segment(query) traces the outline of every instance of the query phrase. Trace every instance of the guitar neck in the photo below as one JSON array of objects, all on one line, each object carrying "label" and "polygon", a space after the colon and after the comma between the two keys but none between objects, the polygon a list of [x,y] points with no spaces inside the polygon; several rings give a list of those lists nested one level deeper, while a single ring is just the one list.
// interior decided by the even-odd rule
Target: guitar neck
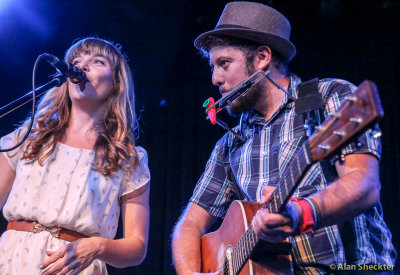
[{"label": "guitar neck", "polygon": [[298,186],[306,170],[310,167],[313,162],[310,155],[309,149],[308,142],[305,142],[300,148],[297,154],[291,161],[281,177],[274,191],[271,195],[271,199],[268,203],[264,205],[264,208],[268,208],[271,213],[278,213],[283,210],[283,208],[286,204]]},{"label": "guitar neck", "polygon": [[[273,192],[271,196],[271,200],[262,207],[268,208],[271,213],[279,213],[288,201],[299,184],[305,171],[310,167],[313,162],[310,155],[308,142],[305,142],[300,148],[298,152],[288,165]],[[253,230],[250,225],[244,234],[233,251],[232,256],[234,260],[234,267],[233,265],[234,274],[238,274],[249,258],[260,240]]]}]

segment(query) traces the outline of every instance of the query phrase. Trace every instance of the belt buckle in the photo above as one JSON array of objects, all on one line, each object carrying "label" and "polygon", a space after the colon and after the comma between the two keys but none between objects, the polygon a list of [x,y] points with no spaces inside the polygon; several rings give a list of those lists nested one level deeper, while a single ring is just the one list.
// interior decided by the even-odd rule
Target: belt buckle
[{"label": "belt buckle", "polygon": [[53,237],[58,238],[60,237],[61,229],[63,228],[55,226],[51,228],[49,228],[47,229],[48,233],[49,231],[50,233]]},{"label": "belt buckle", "polygon": [[35,222],[33,222],[34,227],[33,230],[34,233],[39,233],[47,229],[46,227],[39,223]]},{"label": "belt buckle", "polygon": [[51,227],[47,227],[39,223],[35,222],[33,222],[34,227],[33,230],[34,233],[39,233],[43,231],[47,231],[54,237],[59,238],[59,237],[61,233],[61,229],[63,228],[55,226],[50,228]]}]

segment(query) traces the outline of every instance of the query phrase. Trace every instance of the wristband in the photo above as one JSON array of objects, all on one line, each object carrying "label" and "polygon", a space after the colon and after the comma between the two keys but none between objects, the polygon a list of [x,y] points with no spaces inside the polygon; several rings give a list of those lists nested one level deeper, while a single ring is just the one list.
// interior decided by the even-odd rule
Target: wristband
[{"label": "wristband", "polygon": [[312,211],[314,223],[314,228],[316,228],[318,224],[318,219],[316,209],[314,206],[313,202],[308,198],[304,197],[304,200],[307,201],[307,202],[310,206]]},{"label": "wristband", "polygon": [[322,226],[321,211],[318,204],[316,203],[314,199],[310,197],[311,198],[307,198],[315,211],[315,217],[314,215],[315,221],[315,227],[318,228]]},{"label": "wristband", "polygon": [[314,207],[311,202],[307,199],[300,197],[296,197],[294,198],[290,198],[298,205],[299,205],[302,210],[302,215],[299,226],[299,233],[301,234],[311,232],[313,232],[316,227],[316,212]]}]

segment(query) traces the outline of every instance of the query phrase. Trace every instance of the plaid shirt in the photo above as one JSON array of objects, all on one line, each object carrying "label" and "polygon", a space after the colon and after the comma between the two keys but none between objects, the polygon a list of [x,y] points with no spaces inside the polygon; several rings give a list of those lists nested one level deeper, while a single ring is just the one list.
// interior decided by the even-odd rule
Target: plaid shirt
[{"label": "plaid shirt", "polygon": [[[267,121],[253,110],[242,114],[240,123],[235,129],[245,136],[245,141],[241,142],[229,132],[218,141],[196,186],[190,201],[202,207],[212,215],[223,219],[232,200],[238,199],[237,193],[233,187],[233,181],[237,182],[241,192],[249,200],[255,201],[261,198],[263,188],[267,186],[275,186],[283,172],[306,138],[304,128],[304,116],[296,114],[294,108],[294,102],[285,96],[279,110]],[[340,226],[336,225],[321,228],[312,233],[303,234],[289,238],[293,244],[292,254],[296,273],[315,274],[329,272],[329,264],[357,264],[361,263],[394,265],[396,252],[391,242],[391,234],[383,220],[380,204]],[[325,79],[319,81],[319,91],[325,104],[324,113],[325,118],[339,108],[341,101],[356,90],[355,86],[346,81],[337,79]],[[323,173],[320,163],[316,163],[307,172],[293,196],[298,197],[305,197],[327,187],[329,183]],[[372,130],[367,130],[358,140],[362,146],[351,143],[341,150],[344,155],[356,152],[372,154],[380,160],[381,152],[381,141],[372,137]],[[289,92],[297,99],[297,87],[301,81],[295,76],[290,76]]]}]

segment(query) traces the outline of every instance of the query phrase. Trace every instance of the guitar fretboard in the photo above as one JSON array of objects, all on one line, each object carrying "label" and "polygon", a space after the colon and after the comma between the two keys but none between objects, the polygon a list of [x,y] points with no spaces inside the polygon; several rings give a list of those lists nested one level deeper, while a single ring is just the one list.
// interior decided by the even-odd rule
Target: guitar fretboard
[{"label": "guitar fretboard", "polygon": [[308,143],[306,141],[300,148],[296,155],[289,164],[289,165],[285,170],[278,183],[273,193],[272,193],[270,202],[264,205],[264,208],[267,207],[271,213],[279,213],[288,201],[300,183],[300,181],[305,172],[313,162],[311,159],[309,151]]}]

